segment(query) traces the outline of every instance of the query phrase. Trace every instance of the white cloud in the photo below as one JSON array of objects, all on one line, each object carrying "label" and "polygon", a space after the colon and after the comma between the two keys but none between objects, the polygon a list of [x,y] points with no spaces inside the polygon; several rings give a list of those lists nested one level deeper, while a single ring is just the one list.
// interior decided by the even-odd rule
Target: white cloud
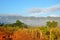
[{"label": "white cloud", "polygon": [[52,14],[48,16],[52,17],[60,17],[58,15]]},{"label": "white cloud", "polygon": [[32,8],[27,11],[30,13],[42,13],[49,12],[53,12],[59,10],[60,10],[60,5],[56,5],[51,7],[45,8]]},{"label": "white cloud", "polygon": [[43,9],[41,8],[32,8],[27,11],[30,13],[39,13],[43,11]]},{"label": "white cloud", "polygon": [[36,14],[38,13],[34,14],[30,14],[29,16],[35,16],[36,17],[40,15],[41,14]]}]

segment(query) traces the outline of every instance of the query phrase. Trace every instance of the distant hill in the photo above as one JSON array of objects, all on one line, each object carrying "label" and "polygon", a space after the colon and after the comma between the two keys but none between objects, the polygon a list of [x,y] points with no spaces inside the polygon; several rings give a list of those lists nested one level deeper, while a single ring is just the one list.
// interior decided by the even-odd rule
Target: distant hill
[{"label": "distant hill", "polygon": [[33,25],[34,26],[41,25],[41,26],[46,24],[46,21],[53,21],[51,20],[57,21],[59,26],[60,26],[60,17],[29,17],[17,16],[0,16],[0,23],[5,23],[5,24],[9,23],[13,23],[17,20],[19,20],[28,25]]}]

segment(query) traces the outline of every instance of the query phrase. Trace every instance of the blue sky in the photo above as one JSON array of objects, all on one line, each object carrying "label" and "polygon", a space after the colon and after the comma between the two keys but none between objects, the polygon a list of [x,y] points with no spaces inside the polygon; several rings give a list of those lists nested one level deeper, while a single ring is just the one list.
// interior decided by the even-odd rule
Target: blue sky
[{"label": "blue sky", "polygon": [[[60,16],[60,0],[0,0],[0,14],[7,14],[16,15],[29,16],[38,16],[36,17],[41,16]],[[43,11],[44,11],[44,12],[43,13]]]}]

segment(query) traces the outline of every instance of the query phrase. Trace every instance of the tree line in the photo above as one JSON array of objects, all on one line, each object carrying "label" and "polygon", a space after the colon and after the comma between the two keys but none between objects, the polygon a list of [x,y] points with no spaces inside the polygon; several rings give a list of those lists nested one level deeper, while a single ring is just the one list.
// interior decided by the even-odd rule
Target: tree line
[{"label": "tree line", "polygon": [[2,23],[0,23],[0,27],[4,26],[5,27],[23,27],[27,28],[27,25],[24,23],[18,20],[17,19],[15,23],[8,24],[10,23],[6,24]]},{"label": "tree line", "polygon": [[[14,27],[18,27],[16,26],[20,27],[24,27],[27,28],[27,24],[20,22],[22,21],[16,20],[16,22],[11,24],[7,23],[9,24],[0,23],[0,26],[3,26],[8,27],[6,26]],[[46,24],[47,27],[57,27],[58,26],[58,22],[54,21],[47,21]]]}]

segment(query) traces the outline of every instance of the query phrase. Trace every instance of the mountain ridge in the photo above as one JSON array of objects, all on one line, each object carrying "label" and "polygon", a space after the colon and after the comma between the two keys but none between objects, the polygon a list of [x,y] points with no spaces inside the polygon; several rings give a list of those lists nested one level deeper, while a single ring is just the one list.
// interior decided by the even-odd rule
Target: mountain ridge
[{"label": "mountain ridge", "polygon": [[24,23],[28,25],[31,25],[36,26],[41,25],[41,26],[46,24],[47,21],[53,21],[53,20],[58,22],[59,27],[60,25],[60,17],[31,17],[33,16],[29,17],[17,16],[0,16],[0,23],[6,23],[4,24],[9,23],[13,23],[17,20],[19,20]]}]

